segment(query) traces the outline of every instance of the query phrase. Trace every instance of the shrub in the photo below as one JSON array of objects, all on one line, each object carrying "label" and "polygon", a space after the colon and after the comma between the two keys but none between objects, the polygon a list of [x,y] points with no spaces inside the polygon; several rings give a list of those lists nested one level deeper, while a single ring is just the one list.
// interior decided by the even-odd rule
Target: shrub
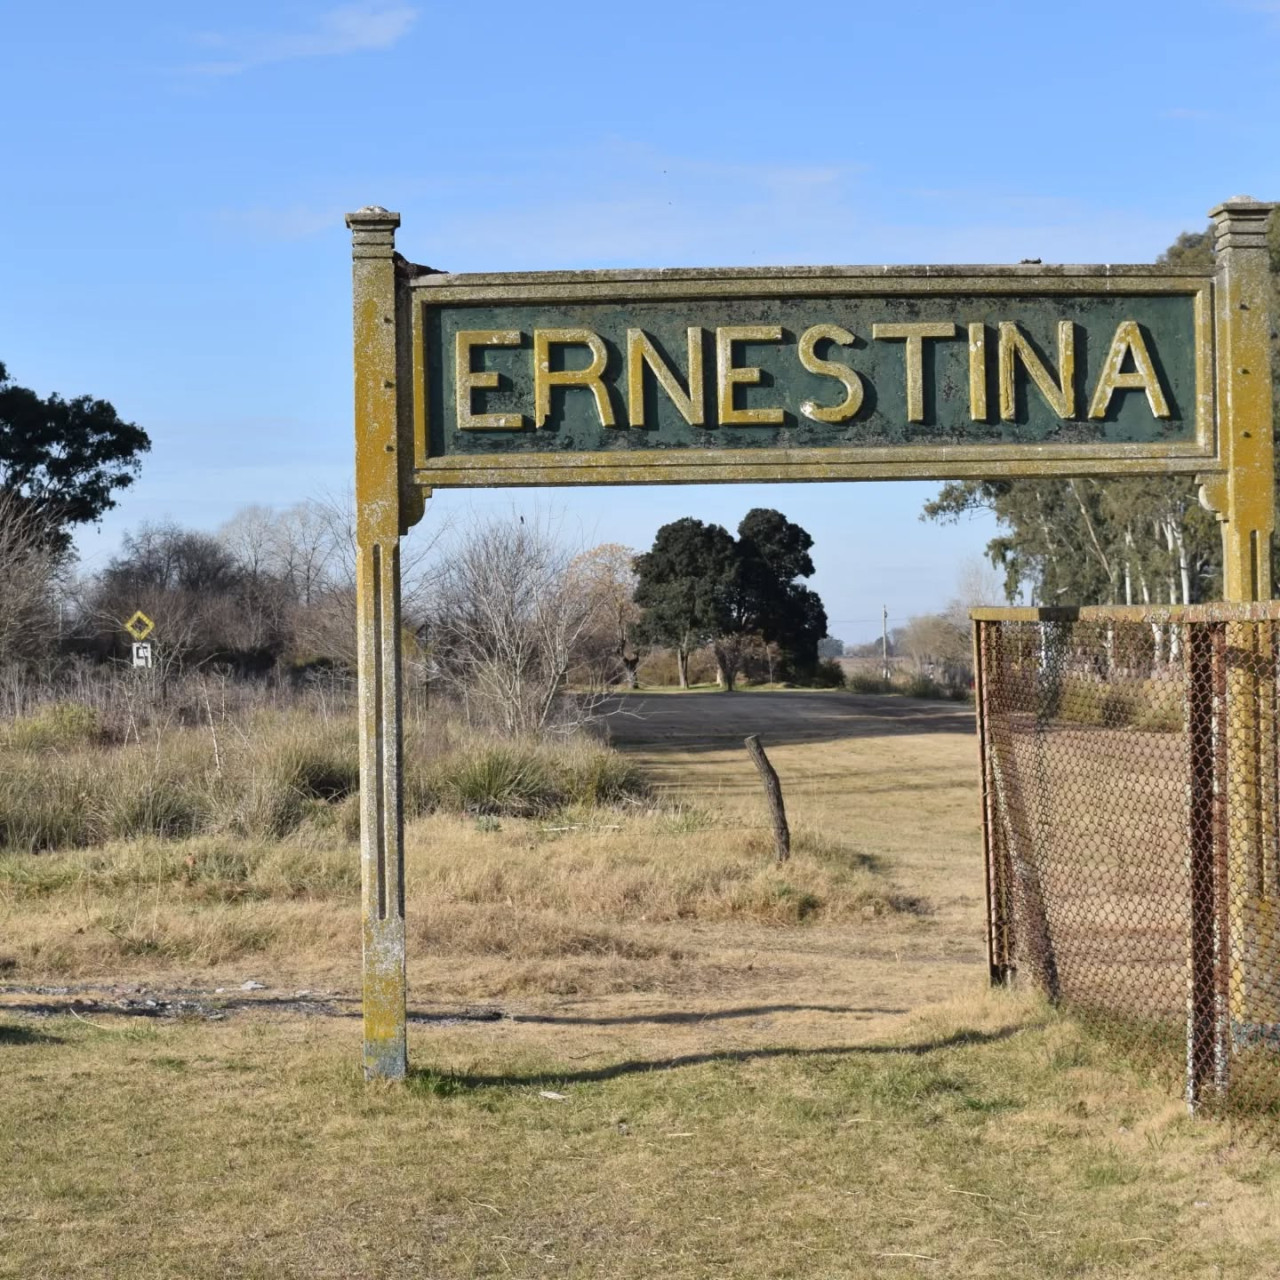
[{"label": "shrub", "polygon": [[586,747],[566,754],[563,765],[565,794],[571,803],[585,807],[617,805],[628,800],[644,798],[650,794],[650,788],[642,773],[633,763],[617,752],[599,747]]},{"label": "shrub", "polygon": [[[641,687],[674,687],[678,685],[678,669],[676,655],[672,649],[655,649],[645,656],[637,670],[637,676]],[[688,666],[688,677],[691,685],[714,683],[717,676],[714,658],[709,649],[699,649],[689,655]]]},{"label": "shrub", "polygon": [[1076,724],[1113,728],[1134,728],[1151,732],[1179,732],[1183,729],[1184,715],[1176,687],[1159,680],[1104,681],[1068,675],[1062,679],[1054,715],[1056,719]]},{"label": "shrub", "polygon": [[1129,686],[1107,685],[1104,689],[1100,689],[1100,702],[1101,722],[1105,727],[1119,728],[1132,724],[1138,711],[1141,697],[1138,691]]},{"label": "shrub", "polygon": [[895,692],[895,688],[891,682],[880,676],[875,676],[863,673],[853,673],[846,679],[846,686],[851,692],[861,694],[887,694]]},{"label": "shrub", "polygon": [[101,718],[97,710],[82,703],[64,701],[50,704],[27,716],[17,718],[11,726],[7,735],[7,745],[15,750],[34,751],[71,748],[93,744],[101,740],[102,734]]},{"label": "shrub", "polygon": [[910,677],[904,689],[905,694],[910,697],[928,699],[942,699],[949,696],[948,690],[934,679],[926,674],[915,674]]},{"label": "shrub", "polygon": [[1100,683],[1077,676],[1065,676],[1060,683],[1054,718],[1073,723],[1085,725],[1102,725],[1104,721],[1104,708],[1105,690]]},{"label": "shrub", "polygon": [[533,815],[557,808],[563,798],[544,762],[536,752],[526,747],[511,747],[498,745],[474,749],[449,762],[441,792],[451,800],[453,806],[468,814]]},{"label": "shrub", "polygon": [[813,675],[812,683],[818,688],[840,688],[845,686],[845,675],[841,664],[833,659],[823,659],[818,662]]},{"label": "shrub", "polygon": [[1182,732],[1185,725],[1185,711],[1182,705],[1171,696],[1172,690],[1162,690],[1161,694],[1144,699],[1135,712],[1133,723],[1135,728],[1150,732]]}]

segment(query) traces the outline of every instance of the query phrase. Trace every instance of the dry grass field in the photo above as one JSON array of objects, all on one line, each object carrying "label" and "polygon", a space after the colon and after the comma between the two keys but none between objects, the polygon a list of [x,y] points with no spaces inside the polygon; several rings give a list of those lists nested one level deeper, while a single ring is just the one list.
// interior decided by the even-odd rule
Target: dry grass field
[{"label": "dry grass field", "polygon": [[[284,835],[223,821],[183,839],[137,838],[0,856],[0,1152],[0,1276],[273,1277],[1256,1277],[1280,1274],[1280,1162],[1225,1124],[1189,1121],[1167,1076],[1114,1058],[1106,1045],[1028,994],[988,991],[983,951],[975,741],[965,708],[893,698],[750,693],[624,699],[610,724],[618,748],[651,779],[654,794],[592,805],[575,799],[522,817],[431,812],[409,824],[410,1082],[367,1087],[360,1075],[356,856],[342,822],[309,815]],[[762,794],[740,741],[758,730],[781,776],[796,838],[792,862],[773,865]]]}]

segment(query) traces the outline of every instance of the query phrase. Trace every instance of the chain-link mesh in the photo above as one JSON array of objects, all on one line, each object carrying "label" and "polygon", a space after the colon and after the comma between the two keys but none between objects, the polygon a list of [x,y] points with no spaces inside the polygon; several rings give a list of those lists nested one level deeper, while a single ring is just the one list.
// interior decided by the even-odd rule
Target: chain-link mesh
[{"label": "chain-link mesh", "polygon": [[982,749],[990,957],[994,982],[1019,974],[1036,981],[1050,998],[1082,1014],[1152,1066],[1182,1077],[1191,1107],[1280,1117],[1280,769],[1277,661],[1280,607],[1218,605],[1178,609],[984,610],[976,612],[977,698]]}]

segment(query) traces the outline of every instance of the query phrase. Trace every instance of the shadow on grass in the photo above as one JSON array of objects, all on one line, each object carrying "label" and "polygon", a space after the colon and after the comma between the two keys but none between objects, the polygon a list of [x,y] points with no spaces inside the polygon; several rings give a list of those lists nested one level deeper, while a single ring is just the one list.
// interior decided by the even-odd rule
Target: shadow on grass
[{"label": "shadow on grass", "polygon": [[36,1016],[62,1016],[85,1013],[151,1020],[188,1018],[218,1020],[233,1012],[274,1009],[306,1016],[361,1017],[360,1009],[345,1011],[338,1009],[339,1004],[359,1006],[359,997],[330,996],[318,997],[233,997],[214,994],[196,997],[172,995],[147,999],[79,998],[74,1002],[43,1000],[8,1003],[3,1007]]},{"label": "shadow on grass", "polygon": [[660,1012],[612,1017],[583,1017],[549,1014],[512,1014],[512,1021],[520,1023],[603,1026],[656,1024],[661,1025],[693,1025],[730,1019],[767,1016],[772,1014],[806,1012],[841,1014],[864,1016],[905,1014],[911,1011],[906,1008],[833,1006],[797,1004],[779,1004],[704,1011],[682,1011]]},{"label": "shadow on grass", "polygon": [[767,1047],[756,1049],[722,1050],[650,1060],[629,1060],[594,1069],[565,1072],[549,1071],[524,1074],[483,1075],[437,1071],[427,1068],[411,1068],[408,1074],[408,1085],[420,1091],[444,1096],[482,1089],[598,1083],[627,1076],[723,1062],[728,1063],[787,1058],[802,1060],[829,1057],[856,1058],[862,1056],[920,1056],[955,1048],[982,1046],[1006,1040],[1039,1024],[1018,1024],[990,1032],[963,1031],[935,1040],[899,1045],[865,1045],[804,1047]]},{"label": "shadow on grass", "polygon": [[0,1046],[11,1045],[21,1046],[45,1043],[51,1044],[62,1043],[62,1038],[33,1028],[5,1025],[0,1025]]},{"label": "shadow on grass", "polygon": [[[8,1009],[34,1016],[65,1016],[73,1012],[150,1020],[191,1018],[197,1020],[220,1020],[234,1013],[274,1011],[312,1017],[359,1019],[363,1016],[359,996],[216,996],[208,997],[163,996],[149,1000],[79,999],[74,1005],[49,999],[6,1004]],[[510,1021],[530,1024],[599,1026],[630,1025],[696,1025],[724,1020],[806,1012],[857,1016],[902,1015],[911,1011],[906,1007],[860,1007],[799,1004],[779,1004],[699,1011],[683,1010],[600,1017],[529,1013],[509,1013],[497,1006],[480,1006],[451,1010],[408,1010],[408,1023],[423,1026]]]}]

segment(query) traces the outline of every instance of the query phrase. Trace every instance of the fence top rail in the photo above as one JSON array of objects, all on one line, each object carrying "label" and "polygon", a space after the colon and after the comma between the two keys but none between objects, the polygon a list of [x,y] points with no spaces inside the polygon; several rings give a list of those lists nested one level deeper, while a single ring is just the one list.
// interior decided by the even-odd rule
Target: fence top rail
[{"label": "fence top rail", "polygon": [[1018,623],[1033,622],[1120,622],[1162,624],[1171,623],[1202,623],[1280,620],[1280,601],[1257,602],[1214,602],[1192,605],[1172,605],[1020,607],[983,607],[971,609],[968,614],[972,622]]}]

